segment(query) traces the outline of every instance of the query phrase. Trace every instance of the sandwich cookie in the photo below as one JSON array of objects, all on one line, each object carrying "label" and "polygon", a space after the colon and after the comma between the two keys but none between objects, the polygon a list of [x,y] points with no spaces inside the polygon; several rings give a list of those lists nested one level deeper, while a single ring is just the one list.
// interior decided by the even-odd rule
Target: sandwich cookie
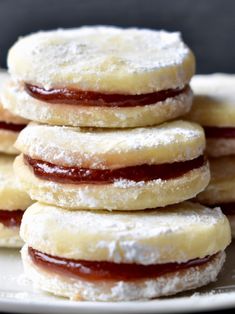
[{"label": "sandwich cookie", "polygon": [[208,163],[203,155],[205,147],[205,141],[203,129],[199,125],[184,121],[175,121],[155,127],[113,130],[87,129],[31,124],[21,132],[15,145],[22,153],[15,161],[15,170],[21,182],[22,186],[29,194],[35,200],[72,209],[139,210],[149,208],[161,207],[179,202],[193,197],[204,189],[209,182],[210,176]]},{"label": "sandwich cookie", "polygon": [[188,84],[195,71],[195,63],[193,54],[183,42],[179,33],[132,28],[126,29],[104,26],[94,26],[66,30],[62,29],[48,32],[41,32],[19,39],[9,52],[8,61],[9,70],[14,81],[10,82],[4,92],[4,106],[16,114],[28,119],[39,122],[54,125],[118,128],[147,126],[159,124],[165,121],[173,119],[187,113],[190,109],[192,101],[192,92]]},{"label": "sandwich cookie", "polygon": [[1,97],[3,86],[6,81],[9,77],[9,76],[6,71],[1,70],[0,73],[0,153],[15,154],[17,154],[17,150],[15,149],[13,145],[15,142],[19,132],[21,130],[26,126],[27,121],[24,119],[20,117],[18,117],[10,113],[7,109],[3,109],[2,103],[1,101]]},{"label": "sandwich cookie", "polygon": [[235,81],[235,75],[214,74],[212,75],[199,75],[194,77],[191,84],[195,95],[192,109],[187,118],[200,124],[204,127],[207,141],[207,151],[209,156],[216,157],[230,155],[235,155],[235,95],[234,91]]},{"label": "sandwich cookie", "polygon": [[215,280],[224,262],[225,256],[224,250],[230,242],[230,227],[226,217],[222,213],[219,208],[210,209],[195,203],[186,202],[177,205],[173,205],[160,210],[150,210],[142,212],[72,211],[40,203],[36,203],[27,210],[23,218],[21,229],[21,236],[26,243],[22,251],[22,255],[26,276],[32,280],[35,286],[47,292],[77,300],[100,301],[122,301],[148,299],[175,294],[179,292],[197,288]]},{"label": "sandwich cookie", "polygon": [[19,228],[21,221],[21,219],[25,209],[32,204],[32,202],[28,195],[21,189],[13,172],[13,157],[0,155],[0,247],[20,247],[23,243],[19,235]]},{"label": "sandwich cookie", "polygon": [[232,234],[234,238],[235,236],[235,182],[235,156],[226,156],[228,157],[212,158],[210,160],[211,175],[212,177],[210,183],[206,190],[201,193],[197,196],[197,200],[204,204],[212,207],[219,206],[223,212],[228,217],[231,224]]}]

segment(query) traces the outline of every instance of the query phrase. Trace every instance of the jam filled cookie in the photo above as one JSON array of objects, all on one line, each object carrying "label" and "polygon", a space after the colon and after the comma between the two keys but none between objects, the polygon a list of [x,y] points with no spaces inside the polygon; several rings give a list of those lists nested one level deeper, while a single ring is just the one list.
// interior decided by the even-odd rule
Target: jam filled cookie
[{"label": "jam filled cookie", "polygon": [[19,236],[19,228],[22,216],[24,211],[32,202],[27,194],[21,189],[13,172],[13,157],[0,155],[0,247],[20,247],[23,243]]},{"label": "jam filled cookie", "polygon": [[26,274],[38,288],[51,293],[77,300],[104,301],[123,301],[141,299],[148,299],[175,294],[179,292],[197,288],[215,280],[223,264],[225,256],[224,250],[230,242],[230,228],[227,219],[218,208],[212,209],[196,204],[187,202],[177,205],[173,205],[161,210],[150,210],[142,212],[72,211],[40,203],[36,203],[27,210],[23,218],[21,229],[21,235],[26,244],[22,252],[23,261]]},{"label": "jam filled cookie", "polygon": [[21,132],[15,145],[23,154],[16,158],[15,169],[24,189],[29,193],[32,199],[72,209],[99,209],[122,210],[136,210],[159,207],[180,202],[193,197],[205,188],[209,182],[210,176],[208,164],[203,154],[205,147],[205,141],[203,129],[199,125],[184,121],[175,121],[155,127],[130,129],[109,130],[87,129],[31,124]]},{"label": "jam filled cookie", "polygon": [[235,238],[235,156],[226,156],[228,157],[212,158],[211,157],[210,162],[211,174],[212,178],[210,183],[206,190],[201,193],[197,196],[198,201],[209,206],[219,206],[229,219],[232,229],[232,234]]},{"label": "jam filled cookie", "polygon": [[10,154],[17,154],[17,150],[13,147],[14,142],[15,142],[19,132],[21,130],[26,126],[27,121],[24,119],[16,116],[10,113],[7,109],[3,109],[1,101],[1,95],[3,87],[4,84],[9,77],[7,73],[1,70],[0,73],[0,152]]},{"label": "jam filled cookie", "polygon": [[207,140],[207,151],[210,156],[215,157],[230,155],[235,155],[235,94],[234,90],[235,82],[235,75],[216,74],[211,75],[199,75],[194,77],[191,84],[195,95],[193,106],[191,111],[187,118],[199,123],[204,127]]},{"label": "jam filled cookie", "polygon": [[20,39],[10,50],[8,58],[8,66],[13,79],[6,88],[4,92],[4,106],[16,114],[34,121],[55,125],[103,127],[133,127],[155,125],[180,116],[186,113],[190,110],[192,99],[192,93],[188,83],[195,72],[195,63],[193,54],[183,42],[179,33],[169,33],[165,31],[156,31],[136,28],[124,29],[113,27],[83,27],[81,28],[37,33]]}]

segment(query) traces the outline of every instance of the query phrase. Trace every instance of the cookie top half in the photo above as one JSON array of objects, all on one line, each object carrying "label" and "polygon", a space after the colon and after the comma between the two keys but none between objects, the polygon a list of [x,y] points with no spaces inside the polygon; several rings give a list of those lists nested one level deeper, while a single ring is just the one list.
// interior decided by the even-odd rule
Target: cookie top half
[{"label": "cookie top half", "polygon": [[33,123],[29,124],[20,134],[16,143],[16,148],[24,154],[29,156],[34,159],[42,160],[59,165],[68,166],[75,166],[99,169],[114,169],[131,166],[147,164],[155,164],[170,163],[194,159],[203,154],[205,147],[205,138],[203,130],[198,124],[185,121],[174,121],[154,127],[129,129],[107,130],[50,126]]},{"label": "cookie top half", "polygon": [[219,208],[211,209],[195,203],[186,202],[180,204],[167,207],[162,210],[150,210],[142,213],[126,212],[121,213],[104,211],[75,211],[64,210],[59,207],[36,203],[27,210],[23,218],[21,232],[21,236],[28,245],[39,251],[56,256],[68,258],[95,261],[107,261],[119,263],[156,264],[175,262],[184,262],[196,258],[200,258],[223,251],[230,241],[230,229],[228,221]]},{"label": "cookie top half", "polygon": [[164,31],[159,31],[131,28],[127,29],[105,26],[95,26],[70,29],[62,29],[46,32],[39,32],[19,39],[10,50],[8,58],[8,64],[11,75],[17,80],[43,87],[47,89],[59,87],[66,87],[89,91],[96,91],[104,93],[137,94],[149,93],[168,89],[181,88],[187,84],[194,73],[195,67],[194,57],[191,51],[183,42],[179,33],[171,33]]},{"label": "cookie top half", "polygon": [[234,90],[235,82],[235,75],[227,74],[218,74],[204,75],[196,75],[192,80],[191,84],[194,94],[194,100],[192,108],[187,118],[194,121],[199,123],[204,126],[213,127],[235,127],[235,94]]}]

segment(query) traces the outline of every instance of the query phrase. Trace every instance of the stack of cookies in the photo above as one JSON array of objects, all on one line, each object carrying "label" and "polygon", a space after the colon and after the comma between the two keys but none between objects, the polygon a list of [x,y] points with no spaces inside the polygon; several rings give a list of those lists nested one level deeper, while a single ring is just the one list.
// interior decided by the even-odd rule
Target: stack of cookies
[{"label": "stack of cookies", "polygon": [[204,156],[205,142],[203,129],[197,124],[181,120],[168,122],[185,114],[191,109],[192,97],[189,81],[194,73],[194,57],[178,33],[133,29],[122,29],[111,27],[86,27],[82,28],[36,33],[21,39],[10,49],[8,62],[12,80],[4,89],[4,106],[16,114],[33,121],[19,136],[15,146],[23,153],[15,160],[15,170],[23,187],[33,199],[38,201],[25,212],[20,234],[26,243],[22,251],[22,256],[26,274],[36,286],[48,292],[78,300],[118,301],[156,298],[199,287],[215,280],[223,264],[225,256],[224,250],[230,241],[230,228],[227,219],[218,208],[213,210],[198,204],[183,201],[194,197],[206,187],[210,179],[209,166]]},{"label": "stack of cookies", "polygon": [[207,153],[210,158],[210,164],[212,180],[206,190],[199,194],[197,198],[201,203],[212,206],[219,206],[229,219],[231,226],[233,238],[235,235],[235,94],[234,90],[235,82],[235,75],[214,74],[212,75],[198,75],[193,79],[192,84],[195,94],[195,98],[192,110],[188,118],[201,124],[204,128],[207,141]]},{"label": "stack of cookies", "polygon": [[[3,108],[0,99],[0,247],[20,247],[23,243],[19,235],[19,227],[24,210],[32,203],[27,193],[19,185],[13,171],[13,165],[14,157],[17,153],[17,150],[13,146],[18,134],[25,126],[27,122],[25,119],[16,116],[12,114],[7,110]],[[4,83],[9,78],[6,72],[0,70],[0,97]]]}]

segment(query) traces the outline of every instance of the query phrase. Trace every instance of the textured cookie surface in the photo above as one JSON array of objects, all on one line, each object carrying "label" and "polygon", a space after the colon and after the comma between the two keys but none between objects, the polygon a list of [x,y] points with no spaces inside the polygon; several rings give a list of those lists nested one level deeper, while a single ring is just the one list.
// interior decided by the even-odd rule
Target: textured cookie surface
[{"label": "textured cookie surface", "polygon": [[18,248],[22,247],[23,243],[23,241],[20,237],[19,232],[19,227],[7,227],[0,223],[0,248],[5,247],[14,248]]},{"label": "textured cookie surface", "polygon": [[207,138],[206,143],[207,141],[206,150],[208,156],[213,157],[221,157],[226,156],[235,155],[235,138],[231,137],[233,138]]},{"label": "textured cookie surface", "polygon": [[163,296],[175,294],[179,292],[197,288],[207,284],[216,280],[216,278],[223,265],[225,258],[225,252],[218,253],[215,258],[207,264],[196,267],[191,267],[179,272],[175,272],[161,276],[157,278],[140,280],[132,282],[116,281],[89,282],[84,280],[69,278],[46,271],[34,264],[28,254],[28,248],[26,244],[22,250],[22,258],[26,276],[31,279],[35,287],[51,293],[78,301],[124,301],[150,299]]},{"label": "textured cookie surface", "polygon": [[96,261],[109,261],[119,263],[125,263],[152,264],[174,262],[184,262],[196,258],[201,258],[224,250],[230,241],[230,228],[227,219],[219,209],[210,209],[195,203],[184,202],[178,205],[174,205],[161,210],[154,210],[137,213],[125,212],[121,213],[80,211],[73,212],[56,207],[37,203],[31,206],[24,215],[21,228],[21,236],[28,245],[42,252],[56,256],[77,259]]},{"label": "textured cookie surface", "polygon": [[45,101],[39,100],[29,95],[21,84],[13,82],[9,82],[3,90],[2,99],[5,108],[6,108],[18,115],[37,122],[55,125],[80,126],[85,127],[89,126],[96,127],[116,128],[133,127],[156,125],[166,121],[174,119],[185,114],[190,110],[192,102],[192,92],[190,88],[174,97],[168,97],[167,99],[146,105],[142,105],[130,107],[94,106],[71,105],[60,103],[54,103],[52,104]]},{"label": "textured cookie surface", "polygon": [[[22,124],[26,124],[27,120],[12,114],[9,110],[3,108],[2,103],[2,96],[3,86],[5,83],[9,78],[9,76],[6,71],[0,70],[0,123],[5,123]],[[13,146],[15,142],[19,132],[16,132],[11,130],[7,128],[3,128],[0,124],[0,152],[2,153],[13,154],[17,154],[18,150]]]},{"label": "textured cookie surface", "polygon": [[0,209],[9,210],[15,210],[19,209],[23,210],[33,203],[30,198],[26,192],[22,189],[13,171],[13,164],[14,158],[6,156],[0,155]]},{"label": "textured cookie surface", "polygon": [[7,72],[3,70],[0,70],[0,121],[3,121],[7,123],[24,124],[28,123],[26,122],[28,121],[18,116],[16,116],[6,109],[3,108],[2,103],[2,99],[1,101],[2,95],[2,91],[4,88],[4,86],[9,79],[9,76]]},{"label": "textured cookie surface", "polygon": [[196,75],[192,80],[191,85],[195,95],[193,104],[192,109],[190,113],[187,117],[189,119],[199,123],[204,126],[231,127],[235,127],[235,95],[234,91],[235,81],[235,75],[221,74],[213,74],[211,75]]},{"label": "textured cookie surface", "polygon": [[142,30],[133,28],[125,29],[100,26],[102,27],[84,27],[80,28],[37,33],[20,39],[10,50],[8,58],[9,71],[15,79],[44,87],[48,89],[54,87],[73,87],[83,90],[97,91],[107,93],[139,94],[181,87],[188,83],[194,72],[194,58],[190,50],[182,41],[179,33],[170,33],[163,31]]},{"label": "textured cookie surface", "polygon": [[42,179],[34,175],[33,171],[24,163],[22,156],[16,158],[14,166],[16,174],[20,181],[22,188],[30,195],[32,199],[47,203],[71,209],[71,210],[82,209],[94,209],[99,210],[103,209],[114,210],[142,210],[148,208],[162,207],[171,204],[175,204],[194,197],[200,192],[203,191],[208,184],[210,179],[210,175],[208,163],[196,169],[194,169],[178,177],[166,180],[158,179],[145,182],[143,181],[136,182],[131,180],[125,180],[119,179],[113,183],[103,184],[69,184],[50,181]]},{"label": "textured cookie surface", "polygon": [[201,192],[197,197],[200,202],[208,204],[214,204],[230,202],[234,202],[235,200],[235,157],[226,157],[214,158],[210,159],[211,180],[205,191]]},{"label": "textured cookie surface", "polygon": [[14,146],[14,144],[17,138],[18,134],[18,132],[12,132],[8,130],[2,129],[0,127],[0,153],[12,154],[14,155],[19,153],[19,152]]},{"label": "textured cookie surface", "polygon": [[90,168],[98,168],[102,169],[109,168],[118,168],[144,164],[157,164],[194,159],[203,153],[205,146],[205,141],[203,129],[199,125],[183,121],[177,121],[168,123],[155,127],[130,129],[124,130],[109,130],[85,129],[51,126],[32,124],[23,130],[18,138],[16,145],[17,149],[35,159],[39,159],[59,165],[70,166],[80,166]]}]

